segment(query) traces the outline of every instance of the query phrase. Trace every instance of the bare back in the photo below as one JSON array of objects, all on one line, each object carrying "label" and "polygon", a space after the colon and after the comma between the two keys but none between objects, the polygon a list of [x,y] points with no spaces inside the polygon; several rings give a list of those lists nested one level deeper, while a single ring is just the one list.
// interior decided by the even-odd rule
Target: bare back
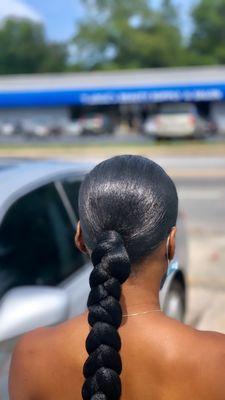
[{"label": "bare back", "polygon": [[[181,400],[225,400],[225,336],[221,334],[201,332],[168,318],[162,313],[152,315],[144,315],[127,319],[121,326],[119,330],[122,341],[121,355],[123,363],[123,370],[121,375],[122,385],[122,395],[121,400]],[[47,400],[80,400],[83,381],[82,368],[87,356],[85,349],[85,340],[89,331],[86,314],[53,328],[41,329],[27,335],[17,347],[12,364],[10,378],[10,400],[26,400],[30,399]]]}]

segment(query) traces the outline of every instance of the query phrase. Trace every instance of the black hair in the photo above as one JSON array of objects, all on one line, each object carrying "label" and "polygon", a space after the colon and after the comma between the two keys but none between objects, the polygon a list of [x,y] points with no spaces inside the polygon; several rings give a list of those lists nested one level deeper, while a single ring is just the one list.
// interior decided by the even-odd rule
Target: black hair
[{"label": "black hair", "polygon": [[99,164],[86,176],[81,186],[79,194],[79,211],[81,227],[85,243],[91,254],[91,259],[94,267],[90,276],[90,292],[87,305],[89,310],[88,321],[91,328],[86,341],[86,348],[89,356],[84,365],[83,371],[85,380],[82,390],[82,396],[84,400],[119,400],[121,395],[121,385],[120,376],[122,365],[120,354],[121,342],[118,330],[122,320],[122,312],[120,304],[121,286],[130,275],[131,268],[155,250],[169,234],[172,227],[176,225],[178,206],[177,192],[174,183],[162,168],[154,162],[144,157],[131,155],[115,156]]}]

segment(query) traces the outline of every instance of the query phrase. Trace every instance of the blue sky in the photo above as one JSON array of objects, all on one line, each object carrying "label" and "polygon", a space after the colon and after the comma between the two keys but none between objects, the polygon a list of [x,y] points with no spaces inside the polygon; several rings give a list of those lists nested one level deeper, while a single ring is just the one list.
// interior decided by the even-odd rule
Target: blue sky
[{"label": "blue sky", "polygon": [[[0,20],[9,15],[26,16],[36,20],[42,21],[46,26],[48,38],[56,40],[66,40],[71,37],[75,29],[76,21],[84,15],[84,11],[82,8],[82,1],[78,0],[0,0]],[[179,10],[181,9],[182,25],[186,34],[190,31],[191,24],[189,19],[187,18],[188,10],[197,0],[173,0]],[[152,0],[151,3],[157,6],[160,0]]]}]

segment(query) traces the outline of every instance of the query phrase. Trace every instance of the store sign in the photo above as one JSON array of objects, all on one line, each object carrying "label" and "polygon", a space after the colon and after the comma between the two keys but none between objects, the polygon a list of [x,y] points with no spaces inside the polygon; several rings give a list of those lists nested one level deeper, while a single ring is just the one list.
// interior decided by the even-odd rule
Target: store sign
[{"label": "store sign", "polygon": [[161,102],[188,102],[211,101],[218,101],[225,100],[225,83],[219,84],[206,84],[162,87],[158,86],[150,87],[107,88],[101,89],[96,88],[87,90],[77,89],[64,90],[28,91],[12,92],[0,91],[0,107],[37,106],[83,105],[99,105],[122,104],[160,103]]},{"label": "store sign", "polygon": [[225,84],[224,89],[214,88],[180,89],[155,89],[143,90],[139,89],[133,90],[124,90],[112,92],[108,92],[102,91],[91,93],[85,93],[80,96],[80,103],[86,105],[111,104],[118,104],[141,103],[149,103],[172,102],[183,101],[187,102],[192,101],[217,101],[221,100],[225,98]]}]

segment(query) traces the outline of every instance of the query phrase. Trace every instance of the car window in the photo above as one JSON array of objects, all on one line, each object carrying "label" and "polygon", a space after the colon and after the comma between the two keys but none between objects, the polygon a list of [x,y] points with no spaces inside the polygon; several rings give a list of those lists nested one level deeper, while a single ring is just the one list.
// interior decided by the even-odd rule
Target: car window
[{"label": "car window", "polygon": [[55,188],[54,184],[50,184],[34,191],[15,202],[11,207],[5,217],[0,228],[0,296],[12,287],[17,286],[34,284],[55,285],[59,283],[84,264],[84,260],[83,256],[76,248],[74,244],[74,229],[68,217],[67,213]]},{"label": "car window", "polygon": [[61,182],[66,193],[77,218],[78,219],[79,219],[78,202],[79,189],[81,184],[81,180],[76,177],[68,177]]}]

